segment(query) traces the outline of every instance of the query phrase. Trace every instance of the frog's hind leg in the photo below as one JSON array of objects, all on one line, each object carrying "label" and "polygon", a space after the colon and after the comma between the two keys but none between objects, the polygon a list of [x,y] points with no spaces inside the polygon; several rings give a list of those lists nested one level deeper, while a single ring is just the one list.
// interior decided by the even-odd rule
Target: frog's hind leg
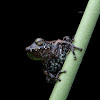
[{"label": "frog's hind leg", "polygon": [[58,80],[54,77],[56,76],[46,70],[43,69],[43,73],[47,76],[46,78],[48,82],[52,79],[52,80],[56,80],[56,81]]},{"label": "frog's hind leg", "polygon": [[65,69],[64,71],[60,71],[56,74],[58,75],[54,75],[46,70],[43,69],[43,73],[47,76],[46,79],[48,83],[55,83],[57,80],[60,81],[62,80],[58,77],[63,73],[66,73]]}]

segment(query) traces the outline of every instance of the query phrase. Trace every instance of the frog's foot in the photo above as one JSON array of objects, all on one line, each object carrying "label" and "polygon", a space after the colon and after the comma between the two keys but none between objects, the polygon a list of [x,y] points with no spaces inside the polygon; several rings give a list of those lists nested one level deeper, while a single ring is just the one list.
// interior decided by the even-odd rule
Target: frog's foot
[{"label": "frog's foot", "polygon": [[66,73],[66,70],[62,71],[59,71],[56,76],[55,79],[59,81],[60,81],[62,80],[58,77],[63,73]]},{"label": "frog's foot", "polygon": [[82,48],[79,48],[75,46],[71,43],[70,45],[70,49],[72,52],[74,56],[74,60],[76,60],[77,59],[75,54],[74,50],[77,49],[81,51],[82,51]]},{"label": "frog's foot", "polygon": [[64,38],[63,36],[63,40],[67,42],[65,43],[70,45],[69,49],[70,48],[68,52],[66,53],[69,54],[70,50],[71,50],[74,56],[74,60],[76,60],[76,56],[74,50],[77,49],[81,51],[82,51],[82,48],[79,48],[73,45],[72,42],[74,41],[74,37],[76,36],[71,37],[73,38],[71,40],[69,36],[65,36]]}]

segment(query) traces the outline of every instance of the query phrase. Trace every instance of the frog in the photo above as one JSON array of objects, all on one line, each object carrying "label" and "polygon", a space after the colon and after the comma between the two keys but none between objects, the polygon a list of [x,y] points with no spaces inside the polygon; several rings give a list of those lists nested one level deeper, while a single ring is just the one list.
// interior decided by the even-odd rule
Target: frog
[{"label": "frog", "polygon": [[72,51],[74,60],[78,59],[77,58],[75,54],[75,49],[79,49],[77,50],[82,51],[82,48],[76,47],[73,43],[74,39],[74,35],[71,40],[70,36],[64,36],[63,39],[59,39],[50,41],[47,41],[42,38],[39,38],[35,39],[35,40],[31,45],[26,47],[25,50],[26,51],[29,58],[33,60],[36,60],[41,61],[41,62],[43,65],[42,69],[44,74],[46,77],[46,81],[49,83],[55,84],[57,81],[61,81],[62,80],[58,77],[63,73],[66,73],[67,72],[66,70],[62,71],[61,70],[65,60],[70,52],[71,51]]}]

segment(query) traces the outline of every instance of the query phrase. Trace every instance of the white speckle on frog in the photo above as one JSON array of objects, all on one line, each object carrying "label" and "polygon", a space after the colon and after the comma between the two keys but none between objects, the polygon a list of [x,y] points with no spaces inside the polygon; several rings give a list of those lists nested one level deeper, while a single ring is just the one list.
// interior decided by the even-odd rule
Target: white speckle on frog
[{"label": "white speckle on frog", "polygon": [[62,49],[60,49],[60,54],[62,54]]}]

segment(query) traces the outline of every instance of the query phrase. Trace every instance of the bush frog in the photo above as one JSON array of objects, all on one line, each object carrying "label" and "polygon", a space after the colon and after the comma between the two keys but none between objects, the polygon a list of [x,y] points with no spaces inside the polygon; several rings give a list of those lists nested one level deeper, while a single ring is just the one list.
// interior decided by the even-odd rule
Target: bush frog
[{"label": "bush frog", "polygon": [[63,36],[63,40],[60,39],[51,41],[47,41],[41,38],[37,38],[31,45],[25,48],[26,52],[27,50],[27,55],[33,60],[41,60],[42,64],[44,65],[42,69],[43,69],[43,73],[47,76],[46,77],[47,82],[51,83],[55,83],[57,80],[61,81],[61,78],[60,80],[59,76],[61,73],[65,73],[67,71],[61,71],[63,64],[66,58],[70,51],[72,51],[74,58],[74,60],[76,60],[76,56],[74,50],[74,49],[78,49],[78,50],[82,51],[82,48],[79,48],[72,44],[73,40],[74,42],[74,36],[71,40],[69,36],[65,36],[64,38]]}]

